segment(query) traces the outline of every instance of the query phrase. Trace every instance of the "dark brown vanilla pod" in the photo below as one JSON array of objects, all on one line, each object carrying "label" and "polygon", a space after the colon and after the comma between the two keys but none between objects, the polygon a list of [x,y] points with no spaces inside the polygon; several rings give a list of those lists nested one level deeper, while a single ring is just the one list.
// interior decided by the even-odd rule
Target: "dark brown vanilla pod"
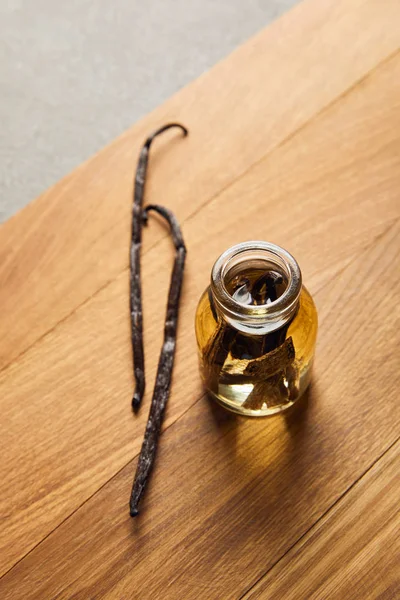
[{"label": "dark brown vanilla pod", "polygon": [[143,219],[143,202],[150,146],[155,138],[166,130],[179,127],[186,137],[188,130],[179,123],[170,123],[163,126],[151,134],[147,139],[141,149],[137,165],[134,188],[134,198],[132,212],[132,223],[130,257],[130,303],[131,325],[131,334],[134,369],[135,389],[132,401],[133,410],[138,410],[142,400],[145,388],[145,377],[143,343],[143,323],[142,302],[141,281],[140,274],[141,270],[140,263]]},{"label": "dark brown vanilla pod", "polygon": [[175,352],[180,297],[181,293],[186,251],[181,231],[177,220],[171,211],[159,205],[148,205],[143,214],[145,222],[149,211],[154,211],[161,215],[169,224],[172,238],[176,249],[175,259],[170,284],[164,330],[164,340],[160,354],[156,379],[148,420],[133,485],[130,502],[130,513],[132,517],[138,515],[138,506],[153,466],[167,402],[169,397]]}]

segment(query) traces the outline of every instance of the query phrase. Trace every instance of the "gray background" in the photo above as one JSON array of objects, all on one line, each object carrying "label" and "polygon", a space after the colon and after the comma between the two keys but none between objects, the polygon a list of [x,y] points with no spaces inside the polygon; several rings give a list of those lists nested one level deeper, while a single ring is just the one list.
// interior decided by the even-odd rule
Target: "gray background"
[{"label": "gray background", "polygon": [[55,0],[2,0],[0,6],[1,30],[1,114],[0,221],[3,221],[187,83],[198,76],[294,4],[296,0],[161,0],[70,0],[66,2]]}]

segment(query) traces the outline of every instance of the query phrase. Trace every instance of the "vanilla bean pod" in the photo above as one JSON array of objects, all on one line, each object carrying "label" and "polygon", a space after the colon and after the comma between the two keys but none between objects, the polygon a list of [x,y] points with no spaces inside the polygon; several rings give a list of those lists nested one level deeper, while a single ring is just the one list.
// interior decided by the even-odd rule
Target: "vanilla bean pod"
[{"label": "vanilla bean pod", "polygon": [[154,390],[148,420],[139,458],[130,500],[130,513],[132,517],[138,515],[138,505],[141,498],[149,476],[153,466],[164,415],[166,405],[169,397],[176,344],[176,338],[180,297],[182,285],[186,250],[178,222],[173,213],[164,207],[157,205],[148,205],[143,213],[143,218],[146,223],[148,211],[154,211],[160,214],[169,224],[172,238],[176,249],[175,259],[170,283],[164,331],[164,340],[160,354]]},{"label": "vanilla bean pod", "polygon": [[181,129],[186,137],[188,130],[178,123],[170,123],[158,129],[149,136],[141,149],[136,171],[134,189],[134,198],[132,212],[132,223],[130,257],[130,298],[131,332],[132,346],[134,367],[135,389],[132,401],[132,406],[134,410],[138,409],[142,400],[145,388],[144,356],[143,345],[143,324],[142,301],[140,274],[140,261],[143,218],[143,201],[147,169],[150,146],[155,137],[167,130],[176,127]]}]

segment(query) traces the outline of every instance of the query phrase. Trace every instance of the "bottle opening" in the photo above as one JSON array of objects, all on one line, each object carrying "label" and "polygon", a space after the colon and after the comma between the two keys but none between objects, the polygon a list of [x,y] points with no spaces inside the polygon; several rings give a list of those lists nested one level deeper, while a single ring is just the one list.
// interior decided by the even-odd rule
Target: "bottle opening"
[{"label": "bottle opening", "polygon": [[301,273],[297,262],[292,255],[282,248],[274,244],[258,241],[250,241],[234,246],[220,256],[213,267],[211,281],[211,289],[219,312],[237,328],[246,331],[264,333],[266,329],[274,329],[281,326],[293,315],[297,308],[299,295],[301,290]]},{"label": "bottle opening", "polygon": [[256,260],[246,265],[236,265],[227,272],[224,279],[224,285],[228,292],[236,302],[245,305],[261,306],[271,304],[276,301],[281,297],[287,288],[288,282],[288,278],[284,272],[278,270],[274,264],[267,261]]}]

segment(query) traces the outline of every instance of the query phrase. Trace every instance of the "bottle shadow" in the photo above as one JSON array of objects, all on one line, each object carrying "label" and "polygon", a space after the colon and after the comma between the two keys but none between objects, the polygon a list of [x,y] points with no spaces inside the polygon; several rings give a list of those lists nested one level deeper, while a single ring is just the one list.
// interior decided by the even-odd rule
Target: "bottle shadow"
[{"label": "bottle shadow", "polygon": [[[220,406],[211,398],[207,400],[213,423],[219,433],[218,441],[222,464],[219,469],[220,484],[225,486],[228,481],[234,494],[236,508],[242,513],[241,518],[264,531],[267,536],[270,532],[279,530],[276,519],[285,515],[285,527],[296,526],[296,520],[304,507],[304,499],[309,498],[318,482],[316,475],[317,459],[321,444],[320,437],[314,435],[316,428],[313,416],[319,395],[315,385],[311,383],[304,395],[291,407],[281,414],[263,418],[244,417],[230,413]],[[225,505],[220,511],[230,511],[229,506]]]}]

